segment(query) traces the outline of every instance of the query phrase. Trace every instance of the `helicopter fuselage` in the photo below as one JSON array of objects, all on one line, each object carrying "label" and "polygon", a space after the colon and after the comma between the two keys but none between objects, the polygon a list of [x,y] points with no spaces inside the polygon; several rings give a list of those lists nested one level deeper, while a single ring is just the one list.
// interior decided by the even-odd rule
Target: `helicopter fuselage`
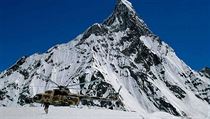
[{"label": "helicopter fuselage", "polygon": [[71,94],[69,90],[62,90],[58,89],[54,89],[52,90],[48,90],[43,93],[37,94],[33,97],[33,101],[37,103],[47,103],[51,105],[58,106],[63,106],[78,105],[80,101],[80,99],[79,95],[73,94]]}]

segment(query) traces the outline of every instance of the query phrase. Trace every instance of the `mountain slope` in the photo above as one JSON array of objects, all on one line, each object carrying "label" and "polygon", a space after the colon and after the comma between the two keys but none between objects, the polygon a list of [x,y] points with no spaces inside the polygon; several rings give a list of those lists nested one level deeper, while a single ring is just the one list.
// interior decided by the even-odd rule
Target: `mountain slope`
[{"label": "mountain slope", "polygon": [[27,98],[43,92],[48,89],[54,89],[55,85],[45,80],[44,76],[48,77],[59,84],[63,85],[86,82],[94,80],[101,80],[100,82],[92,84],[88,84],[81,86],[75,86],[74,88],[81,90],[71,90],[72,92],[94,96],[103,97],[107,97],[110,93],[115,92],[122,86],[123,87],[120,93],[121,98],[120,102],[102,103],[104,102],[84,102],[80,105],[88,105],[124,110],[136,111],[144,115],[150,113],[161,111],[169,113],[176,116],[185,116],[198,118],[207,118],[210,101],[210,78],[193,70],[177,57],[173,49],[165,43],[149,29],[142,19],[138,17],[130,2],[126,0],[118,0],[114,11],[108,19],[101,24],[97,23],[88,28],[86,31],[73,40],[68,43],[55,46],[42,54],[37,54],[27,57],[22,57],[16,64],[0,74],[0,105],[5,106],[10,106],[23,105],[27,104]]},{"label": "mountain slope", "polygon": [[207,77],[210,78],[210,68],[206,67],[204,68],[199,72],[201,73]]}]

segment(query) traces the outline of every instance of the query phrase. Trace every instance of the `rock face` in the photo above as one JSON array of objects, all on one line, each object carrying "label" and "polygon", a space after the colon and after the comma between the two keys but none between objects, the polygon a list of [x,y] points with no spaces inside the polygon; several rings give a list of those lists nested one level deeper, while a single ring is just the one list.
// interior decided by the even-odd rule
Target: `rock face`
[{"label": "rock face", "polygon": [[23,57],[13,66],[0,74],[0,106],[14,106],[27,104],[27,97],[31,97],[38,93],[42,93],[46,90],[55,88],[55,85],[45,80],[44,75],[60,85],[65,85],[86,82],[94,80],[101,80],[100,82],[73,87],[81,90],[70,89],[73,92],[92,96],[105,97],[116,91],[122,86],[120,94],[120,102],[104,102],[90,101],[82,102],[81,105],[88,105],[108,108],[113,109],[130,110],[142,113],[151,113],[161,111],[169,113],[176,116],[185,116],[192,117],[207,118],[210,101],[210,77],[202,72],[197,72],[193,70],[177,57],[173,49],[161,40],[159,37],[152,33],[145,23],[137,15],[130,2],[126,0],[118,0],[114,11],[109,18],[100,24],[95,24],[90,27],[83,33],[68,43],[55,46],[49,49],[46,53],[33,55],[28,57]]},{"label": "rock face", "polygon": [[199,72],[201,73],[207,77],[210,78],[210,68],[206,67],[204,68]]}]

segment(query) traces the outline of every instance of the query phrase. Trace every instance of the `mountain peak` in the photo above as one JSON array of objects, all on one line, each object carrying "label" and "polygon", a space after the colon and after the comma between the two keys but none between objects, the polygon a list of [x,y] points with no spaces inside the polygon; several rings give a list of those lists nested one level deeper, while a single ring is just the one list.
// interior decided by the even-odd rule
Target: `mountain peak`
[{"label": "mountain peak", "polygon": [[134,12],[134,10],[131,3],[129,1],[125,0],[117,0],[117,6],[121,6],[122,5],[128,8],[129,10]]},{"label": "mountain peak", "polygon": [[117,0],[117,2],[114,11],[110,16],[109,18],[104,21],[103,25],[105,25],[109,27],[114,31],[122,31],[127,29],[128,28],[137,32],[141,33],[141,35],[151,34],[151,32],[148,28],[146,24],[145,24],[143,20],[138,17],[131,3],[127,0]]}]

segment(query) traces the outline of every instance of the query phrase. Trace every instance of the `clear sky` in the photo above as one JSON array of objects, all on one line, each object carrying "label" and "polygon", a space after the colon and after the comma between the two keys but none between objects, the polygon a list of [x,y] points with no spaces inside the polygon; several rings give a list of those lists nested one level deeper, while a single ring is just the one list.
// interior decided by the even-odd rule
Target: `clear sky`
[{"label": "clear sky", "polygon": [[[114,8],[115,0],[0,0],[0,71],[5,70],[13,64],[20,58],[25,55],[30,55],[36,53],[42,53],[56,44],[65,43],[71,40],[82,32],[91,25],[96,22],[100,23],[110,15]],[[145,21],[152,31],[172,47],[180,58],[191,67],[197,71],[205,66],[210,66],[210,0],[130,0],[141,18]]]}]

